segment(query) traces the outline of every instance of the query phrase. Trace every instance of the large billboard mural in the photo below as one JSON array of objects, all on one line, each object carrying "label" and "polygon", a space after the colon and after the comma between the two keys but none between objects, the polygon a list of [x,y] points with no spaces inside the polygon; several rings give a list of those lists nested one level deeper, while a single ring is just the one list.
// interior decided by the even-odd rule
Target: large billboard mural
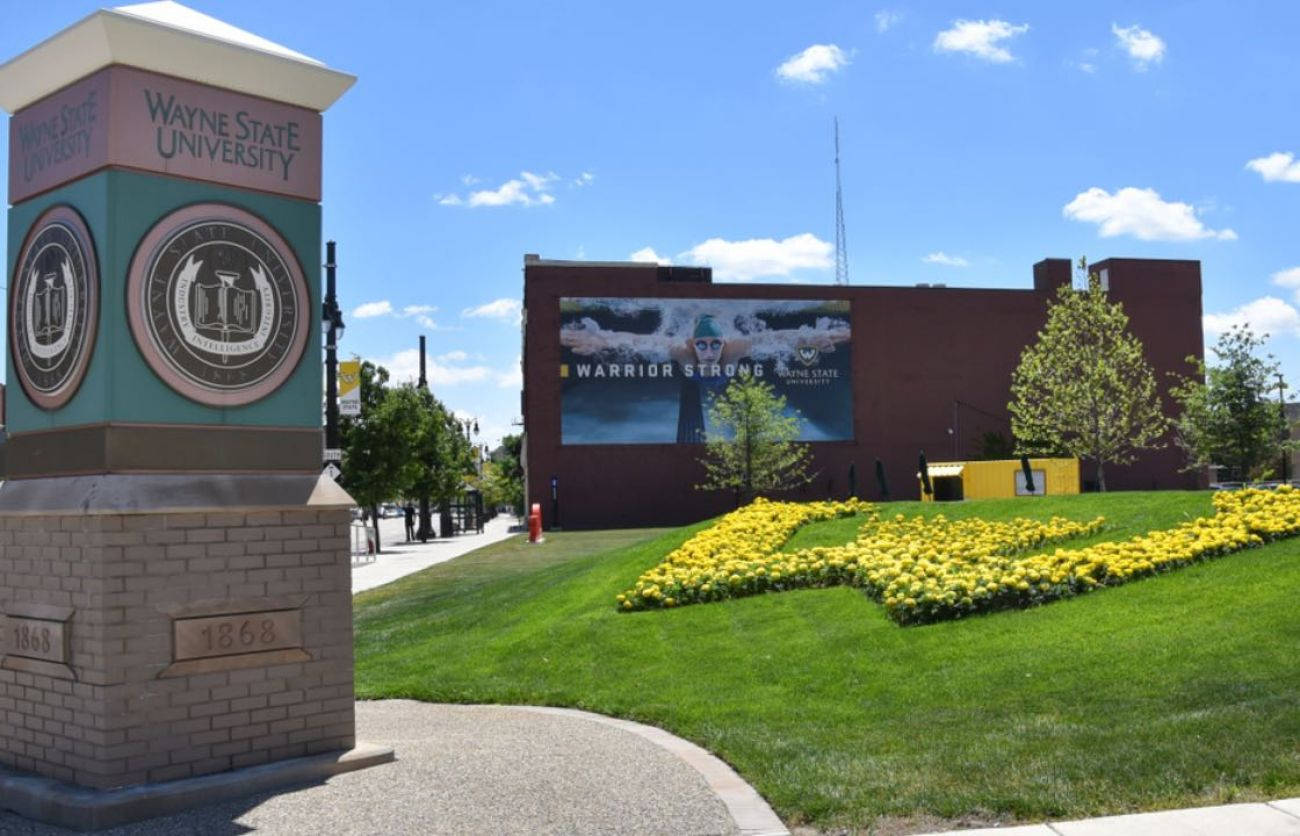
[{"label": "large billboard mural", "polygon": [[846,300],[764,300],[625,298],[562,298],[560,312],[562,444],[701,443],[715,430],[710,423],[709,405],[737,375],[748,373],[768,383],[787,400],[787,411],[800,419],[801,441],[851,441],[853,434],[850,303]]}]

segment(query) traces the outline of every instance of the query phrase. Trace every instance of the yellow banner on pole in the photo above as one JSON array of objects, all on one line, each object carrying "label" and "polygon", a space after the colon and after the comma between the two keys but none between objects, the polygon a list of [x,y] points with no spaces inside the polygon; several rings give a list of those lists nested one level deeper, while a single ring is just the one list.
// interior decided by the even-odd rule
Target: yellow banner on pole
[{"label": "yellow banner on pole", "polygon": [[357,416],[361,414],[360,384],[361,380],[361,360],[356,360],[340,361],[338,368],[338,388],[339,414],[343,416]]}]

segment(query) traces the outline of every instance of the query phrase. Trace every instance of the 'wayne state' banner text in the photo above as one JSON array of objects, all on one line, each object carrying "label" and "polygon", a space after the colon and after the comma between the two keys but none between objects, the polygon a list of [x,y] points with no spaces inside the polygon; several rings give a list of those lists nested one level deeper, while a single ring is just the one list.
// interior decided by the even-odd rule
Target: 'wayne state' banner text
[{"label": "'wayne state' banner text", "polygon": [[772,385],[777,393],[786,397],[787,411],[800,419],[802,441],[852,440],[851,331],[848,300],[769,300],[606,298],[562,298],[561,307],[562,444],[683,443],[704,442],[714,430],[709,419],[709,405],[737,375],[747,373]]}]

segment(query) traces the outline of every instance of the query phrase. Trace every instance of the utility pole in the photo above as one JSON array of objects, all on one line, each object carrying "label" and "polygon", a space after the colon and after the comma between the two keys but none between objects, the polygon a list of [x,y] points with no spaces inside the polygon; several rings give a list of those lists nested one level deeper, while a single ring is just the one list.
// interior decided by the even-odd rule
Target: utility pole
[{"label": "utility pole", "polygon": [[[417,537],[422,543],[427,541],[433,535],[431,517],[430,500],[427,492],[423,492],[419,498],[419,521],[417,533]],[[428,386],[426,372],[426,339],[424,335],[419,335],[419,371],[418,388],[423,391],[428,391]]]},{"label": "utility pole", "polygon": [[335,242],[331,240],[326,243],[326,292],[322,307],[322,318],[326,328],[325,360],[326,364],[326,406],[325,447],[327,451],[334,451],[340,448],[337,379],[337,341],[343,330],[343,322],[336,295],[336,277]]},{"label": "utility pole", "polygon": [[[1284,427],[1282,439],[1284,443],[1289,440],[1290,430],[1286,417],[1284,394],[1285,386],[1283,375],[1279,372],[1276,373],[1278,383],[1279,401],[1279,409]],[[1281,482],[1288,482],[1288,451],[1284,446],[1281,452]]]}]

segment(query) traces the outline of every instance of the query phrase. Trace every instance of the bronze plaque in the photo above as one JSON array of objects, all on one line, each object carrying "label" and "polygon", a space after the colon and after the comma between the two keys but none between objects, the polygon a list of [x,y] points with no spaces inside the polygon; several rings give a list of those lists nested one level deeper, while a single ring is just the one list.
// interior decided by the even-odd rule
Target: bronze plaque
[{"label": "bronze plaque", "polygon": [[291,376],[303,354],[311,324],[309,296],[303,272],[291,248],[269,224],[245,210],[225,204],[211,203],[190,205],[163,218],[144,237],[130,266],[127,292],[128,316],[135,342],[151,368],[175,391],[209,407],[245,406],[272,393]]},{"label": "bronze plaque", "polygon": [[8,615],[5,639],[5,650],[7,655],[24,657],[59,663],[66,663],[68,658],[66,626],[65,622]]},{"label": "bronze plaque", "polygon": [[241,613],[192,618],[175,619],[173,623],[174,643],[174,661],[208,658],[302,647],[301,609]]},{"label": "bronze plaque", "polygon": [[32,402],[45,410],[59,409],[73,397],[86,372],[94,346],[99,302],[99,281],[96,258],[90,232],[79,214],[67,205],[56,205],[39,216],[28,232],[17,261],[9,292],[9,330],[10,352],[22,388]]}]

